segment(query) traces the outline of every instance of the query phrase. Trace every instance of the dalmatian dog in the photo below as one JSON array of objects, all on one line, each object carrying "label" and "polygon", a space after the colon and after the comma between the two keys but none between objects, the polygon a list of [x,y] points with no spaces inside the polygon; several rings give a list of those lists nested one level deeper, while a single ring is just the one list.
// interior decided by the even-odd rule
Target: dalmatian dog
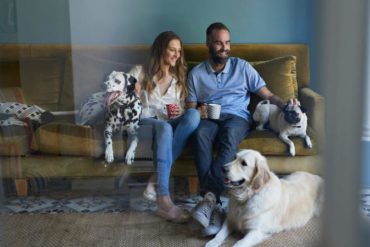
[{"label": "dalmatian dog", "polygon": [[108,77],[108,80],[104,82],[106,89],[106,93],[105,104],[107,109],[104,133],[105,143],[105,159],[108,164],[112,163],[114,161],[114,157],[112,141],[112,135],[116,132],[123,134],[124,131],[127,132],[128,140],[128,149],[125,158],[125,163],[130,165],[134,162],[135,152],[138,142],[137,134],[139,126],[139,118],[141,113],[142,105],[140,99],[134,92],[136,80],[132,75],[122,72],[113,71]]},{"label": "dalmatian dog", "polygon": [[307,126],[307,117],[304,111],[303,111],[299,102],[295,104],[289,102],[282,111],[277,105],[271,104],[269,100],[263,100],[258,103],[252,118],[259,124],[255,127],[259,130],[264,130],[266,125],[268,124],[269,128],[278,133],[281,140],[288,145],[289,149],[289,153],[291,156],[295,156],[295,147],[293,142],[289,138],[289,136],[297,136],[303,138],[307,147],[312,149],[312,145],[310,137],[306,134]]}]

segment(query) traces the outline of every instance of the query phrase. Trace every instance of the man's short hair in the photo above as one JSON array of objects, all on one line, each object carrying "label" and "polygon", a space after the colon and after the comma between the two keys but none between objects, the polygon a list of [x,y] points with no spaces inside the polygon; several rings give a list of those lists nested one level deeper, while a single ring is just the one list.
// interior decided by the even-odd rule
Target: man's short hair
[{"label": "man's short hair", "polygon": [[215,30],[227,30],[230,34],[230,31],[227,26],[220,22],[216,22],[211,24],[210,24],[207,29],[206,32],[206,37],[207,43],[209,42],[211,35],[214,29]]}]

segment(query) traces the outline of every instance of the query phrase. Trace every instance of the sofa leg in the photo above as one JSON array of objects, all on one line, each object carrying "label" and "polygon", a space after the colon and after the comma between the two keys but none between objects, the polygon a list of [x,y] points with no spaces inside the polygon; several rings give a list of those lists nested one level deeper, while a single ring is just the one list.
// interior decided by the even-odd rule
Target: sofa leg
[{"label": "sofa leg", "polygon": [[195,176],[192,176],[188,177],[189,194],[192,195],[196,195],[198,192],[198,178]]},{"label": "sofa leg", "polygon": [[28,180],[26,179],[22,179],[23,178],[19,179],[15,179],[15,183],[16,191],[17,196],[27,196],[28,194]]}]

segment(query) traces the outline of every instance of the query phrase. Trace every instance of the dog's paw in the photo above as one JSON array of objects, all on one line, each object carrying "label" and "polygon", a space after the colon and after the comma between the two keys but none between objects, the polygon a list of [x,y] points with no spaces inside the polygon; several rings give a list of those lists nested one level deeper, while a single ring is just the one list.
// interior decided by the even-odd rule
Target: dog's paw
[{"label": "dog's paw", "polygon": [[245,247],[248,245],[244,245],[246,244],[242,241],[240,240],[236,242],[233,246],[234,247]]},{"label": "dog's paw", "polygon": [[312,148],[313,145],[312,144],[311,139],[307,136],[306,135],[305,141],[306,145],[308,148]]},{"label": "dog's paw", "polygon": [[221,245],[221,243],[220,243],[215,239],[211,239],[213,240],[208,241],[205,246],[206,247],[217,247]]},{"label": "dog's paw", "polygon": [[108,164],[113,162],[114,161],[113,148],[111,147],[107,147],[105,153],[105,159]]},{"label": "dog's paw", "polygon": [[294,145],[291,145],[289,148],[289,154],[293,157],[294,157],[296,153]]},{"label": "dog's paw", "polygon": [[134,151],[130,152],[131,151],[128,151],[125,158],[125,163],[128,165],[132,165],[134,161],[135,153]]},{"label": "dog's paw", "polygon": [[260,131],[266,130],[265,129],[263,125],[263,124],[259,125],[255,128]]}]

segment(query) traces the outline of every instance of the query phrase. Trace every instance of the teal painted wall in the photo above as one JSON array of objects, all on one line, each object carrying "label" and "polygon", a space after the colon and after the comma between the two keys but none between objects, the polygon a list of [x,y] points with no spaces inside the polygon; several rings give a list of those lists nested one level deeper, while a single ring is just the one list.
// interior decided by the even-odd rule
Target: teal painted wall
[{"label": "teal painted wall", "polygon": [[[0,24],[0,43],[61,43],[96,44],[150,44],[158,33],[165,30],[172,30],[178,33],[186,43],[203,43],[205,39],[205,29],[213,21],[223,21],[231,30],[233,43],[290,43],[297,42],[308,43],[310,39],[310,24],[311,0],[276,0],[272,1],[250,0],[233,0],[229,1],[211,0],[121,0],[34,0],[30,1],[16,0],[1,0],[5,1],[15,1],[17,15],[13,15],[17,23],[17,36],[1,32]],[[1,11],[2,16],[7,12]]]},{"label": "teal painted wall", "polygon": [[[280,0],[276,1],[242,0],[223,1],[215,0],[189,0],[185,1],[163,0],[127,0],[123,1],[117,0],[104,1],[96,0],[84,0],[82,1],[70,1],[71,31],[72,42],[81,43],[111,43],[115,44],[150,43],[159,32],[166,30],[172,30],[178,33],[186,43],[201,43],[205,41],[205,29],[211,23],[217,21],[223,22],[231,28],[233,42],[240,43],[258,43],[262,42],[271,43],[309,42],[309,24],[310,0]],[[100,16],[99,12],[105,13]]]},{"label": "teal painted wall", "polygon": [[20,43],[68,43],[70,40],[70,29],[68,4],[68,0],[54,0],[50,1],[44,0],[30,0],[32,1],[17,0],[17,8],[18,12],[17,15],[19,25],[18,38]]}]

